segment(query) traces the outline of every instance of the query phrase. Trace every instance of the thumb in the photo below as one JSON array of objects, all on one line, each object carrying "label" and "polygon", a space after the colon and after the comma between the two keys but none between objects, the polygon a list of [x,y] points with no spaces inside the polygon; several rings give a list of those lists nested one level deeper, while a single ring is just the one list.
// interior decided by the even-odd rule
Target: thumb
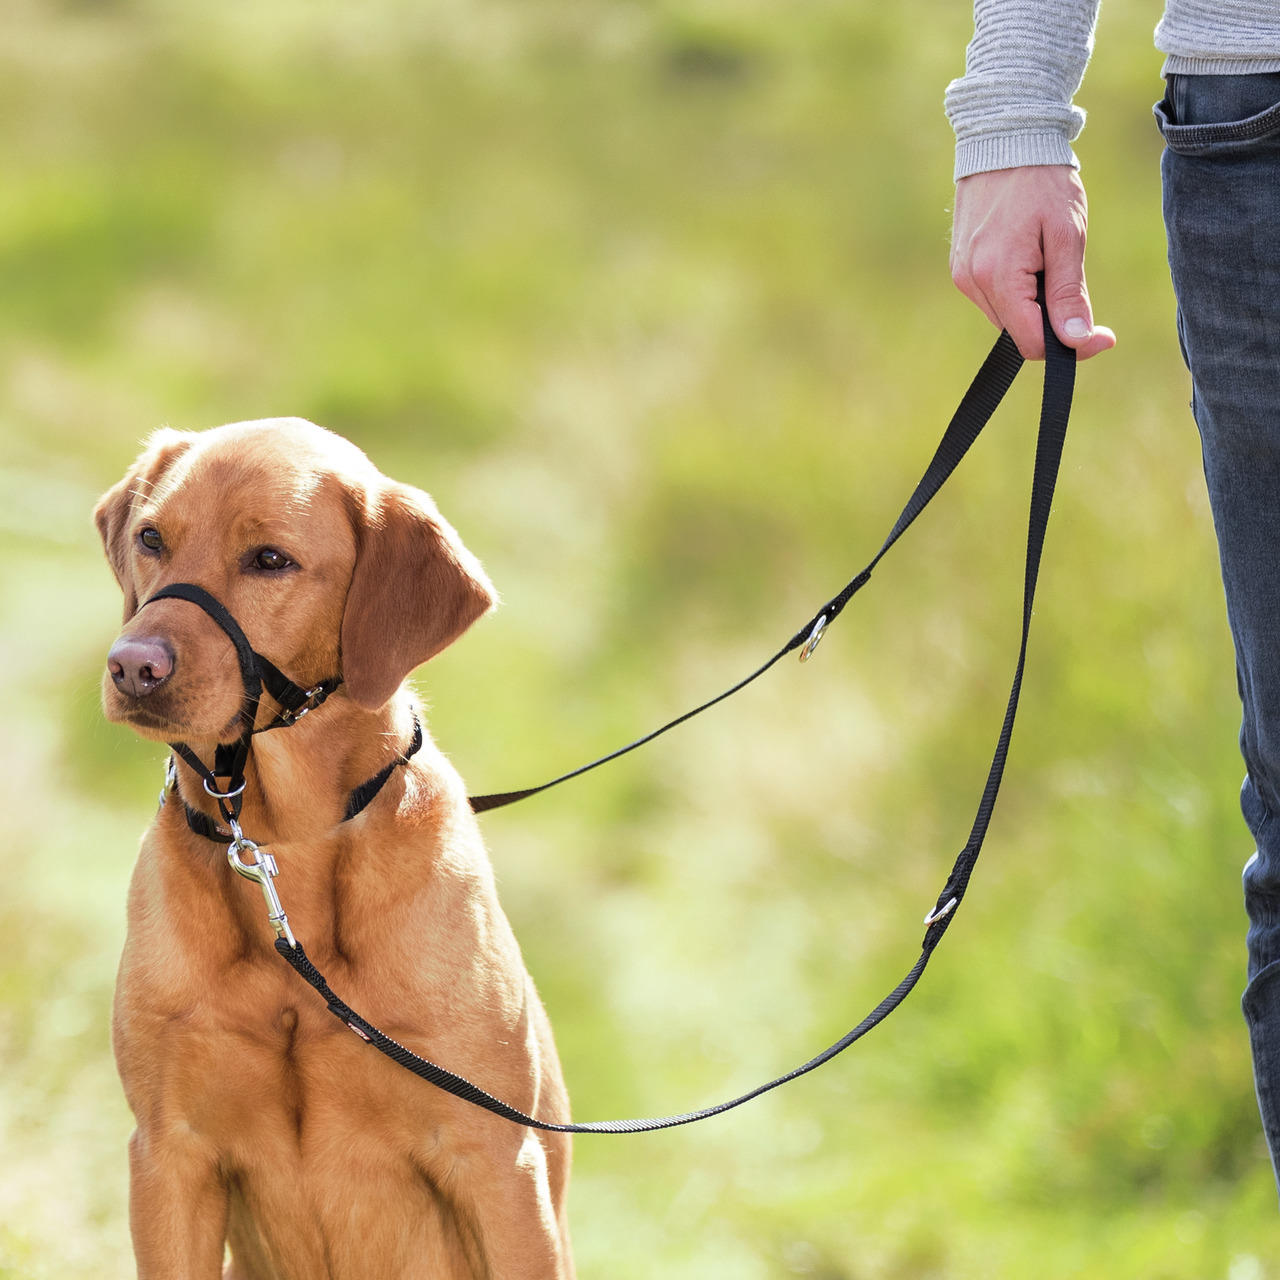
[{"label": "thumb", "polygon": [[1085,346],[1094,334],[1093,316],[1084,275],[1084,236],[1071,236],[1057,246],[1056,252],[1051,252],[1049,244],[1045,244],[1045,298],[1050,321],[1059,339],[1067,346],[1077,348]]},{"label": "thumb", "polygon": [[1115,334],[1110,329],[1095,325],[1084,272],[1084,237],[1082,232],[1058,243],[1054,252],[1045,244],[1045,295],[1050,322],[1059,339],[1067,346],[1075,349],[1079,359],[1083,360],[1115,347]]}]

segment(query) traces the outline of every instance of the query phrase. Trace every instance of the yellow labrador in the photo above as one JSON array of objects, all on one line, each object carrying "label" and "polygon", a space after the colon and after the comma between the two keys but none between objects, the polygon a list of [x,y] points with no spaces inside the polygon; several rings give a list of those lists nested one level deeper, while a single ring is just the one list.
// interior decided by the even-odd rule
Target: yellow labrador
[{"label": "yellow labrador", "polygon": [[[567,1121],[569,1108],[548,1021],[497,898],[490,866],[460,778],[428,739],[357,817],[344,819],[349,795],[409,750],[418,713],[404,677],[455,639],[495,601],[486,575],[424,493],[384,478],[351,443],[300,419],[271,419],[189,434],[162,430],[95,511],[107,556],[125,594],[124,626],[109,655],[103,695],[107,716],[154,740],[186,743],[204,762],[239,735],[244,692],[233,642],[205,611],[182,599],[146,600],[172,582],[196,583],[227,607],[257,651],[304,688],[339,674],[343,683],[324,705],[290,726],[254,736],[241,819],[245,833],[274,855],[291,922],[315,963],[347,1000],[413,1051],[470,1076],[520,1109],[549,1121]],[[225,846],[192,827],[222,822],[198,775],[180,760],[176,787],[145,835],[133,879],[112,1030],[118,1068],[138,1126],[130,1144],[132,1234],[141,1280],[382,1280],[471,1277],[493,1280],[563,1280],[574,1275],[565,1212],[570,1139],[520,1127],[434,1089],[376,1053],[343,1026],[277,954],[260,893],[228,867]],[[277,708],[264,696],[257,723],[263,729]]]}]

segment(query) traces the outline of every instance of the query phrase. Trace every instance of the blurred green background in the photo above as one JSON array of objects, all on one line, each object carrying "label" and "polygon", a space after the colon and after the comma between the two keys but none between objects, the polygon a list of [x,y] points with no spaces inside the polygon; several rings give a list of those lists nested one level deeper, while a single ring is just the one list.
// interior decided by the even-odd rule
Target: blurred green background
[{"label": "blurred green background", "polygon": [[[0,9],[0,540],[4,822],[0,908],[0,1276],[118,1278],[132,1274],[125,1219],[127,1116],[110,1061],[106,1025],[129,866],[160,782],[160,753],[100,720],[96,682],[120,609],[88,512],[153,428],[298,413],[350,436],[388,473],[430,489],[504,592],[504,608],[420,675],[435,734],[477,791],[525,784],[607,749],[728,684],[769,653],[878,546],[993,335],[946,275],[951,137],[940,103],[972,27],[966,0],[5,0]],[[1046,559],[1023,706],[1001,804],[966,908],[915,997],[874,1036],[819,1073],[730,1115],[677,1133],[578,1140],[571,1220],[583,1280],[1262,1279],[1280,1277],[1280,1232],[1238,1007],[1244,963],[1234,675],[1164,261],[1158,187],[1156,0],[1108,0],[1082,101],[1093,117],[1078,146],[1092,198],[1091,280],[1098,318],[1119,331],[1120,349],[1084,367]],[[723,1098],[800,1061],[857,1021],[913,961],[926,911],[969,827],[1012,672],[1037,377],[1032,369],[962,471],[805,668],[789,660],[748,693],[640,755],[484,823],[506,904],[554,1021],[578,1118],[657,1114]]]}]

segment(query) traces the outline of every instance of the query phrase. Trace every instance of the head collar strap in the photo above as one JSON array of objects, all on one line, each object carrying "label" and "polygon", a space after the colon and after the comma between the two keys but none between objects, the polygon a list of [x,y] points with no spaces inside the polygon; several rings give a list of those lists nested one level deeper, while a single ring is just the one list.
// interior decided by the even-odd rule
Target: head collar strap
[{"label": "head collar strap", "polygon": [[[330,678],[307,690],[287,678],[274,664],[253,649],[239,624],[223,604],[204,588],[192,583],[173,583],[158,590],[141,605],[140,609],[160,599],[179,599],[199,606],[225,632],[236,650],[245,696],[239,717],[244,728],[237,742],[217,746],[212,770],[206,766],[186,743],[171,743],[173,749],[202,779],[206,792],[216,800],[225,823],[238,818],[242,806],[246,766],[253,733],[291,725],[320,704],[341,684],[341,676]],[[264,685],[281,709],[276,718],[261,731],[253,728]],[[220,777],[228,780],[226,788],[218,787]]]},{"label": "head collar strap", "polygon": [[260,666],[262,659],[253,649],[243,631],[225,606],[202,587],[191,583],[174,583],[159,589],[139,607],[144,608],[151,603],[168,598],[183,600],[195,604],[209,615],[228,636],[237,652],[246,698],[256,700],[260,696],[262,685]]},{"label": "head collar strap", "polygon": [[[368,807],[384,787],[396,769],[406,766],[423,745],[424,737],[421,723],[415,713],[413,737],[409,746],[384,768],[349,793],[343,819],[348,822]],[[225,844],[232,843],[231,828],[221,825],[208,815],[184,803],[186,824],[194,833],[213,842]],[[165,803],[166,795],[162,793],[161,804]]]}]

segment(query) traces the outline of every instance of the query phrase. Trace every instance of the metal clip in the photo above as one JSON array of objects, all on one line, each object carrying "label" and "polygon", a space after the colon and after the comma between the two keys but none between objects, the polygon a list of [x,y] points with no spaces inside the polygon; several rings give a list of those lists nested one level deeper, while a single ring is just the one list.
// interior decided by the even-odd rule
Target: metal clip
[{"label": "metal clip", "polygon": [[812,655],[822,638],[828,623],[828,616],[824,613],[819,616],[799,654],[799,662],[806,662]]},{"label": "metal clip", "polygon": [[953,897],[941,908],[933,907],[925,917],[923,923],[927,926],[931,926],[944,918],[954,910],[958,904],[958,898]]},{"label": "metal clip", "polygon": [[[228,863],[237,874],[260,885],[268,910],[268,918],[278,937],[286,938],[292,948],[297,945],[272,880],[278,873],[276,862],[271,855],[263,853],[255,843],[244,836],[238,822],[234,819],[230,822],[233,838],[227,852]],[[241,852],[252,855],[253,861],[247,864],[240,857]]]},{"label": "metal clip", "polygon": [[177,774],[175,758],[170,754],[166,762],[164,783],[159,794],[159,805],[163,808],[169,794],[177,789]]}]

